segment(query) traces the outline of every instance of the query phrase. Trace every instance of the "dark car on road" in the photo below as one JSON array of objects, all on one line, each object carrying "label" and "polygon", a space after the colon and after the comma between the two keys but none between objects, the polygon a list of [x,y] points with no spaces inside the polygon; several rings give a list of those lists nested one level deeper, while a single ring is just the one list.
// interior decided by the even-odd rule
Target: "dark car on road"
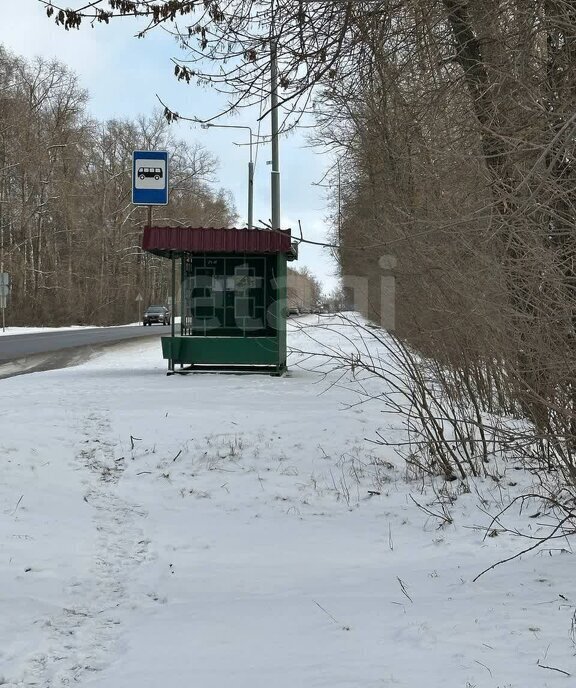
[{"label": "dark car on road", "polygon": [[170,325],[171,317],[170,311],[166,307],[153,305],[148,307],[145,312],[143,318],[143,325],[151,325],[154,323],[165,325]]}]

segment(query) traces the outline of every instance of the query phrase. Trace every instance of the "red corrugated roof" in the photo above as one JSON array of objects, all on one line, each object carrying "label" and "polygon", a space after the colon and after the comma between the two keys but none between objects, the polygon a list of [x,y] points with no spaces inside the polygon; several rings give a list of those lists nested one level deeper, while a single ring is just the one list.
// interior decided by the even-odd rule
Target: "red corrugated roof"
[{"label": "red corrugated roof", "polygon": [[290,253],[292,250],[290,230],[246,229],[187,227],[145,227],[143,237],[142,248],[155,254],[165,255],[171,252],[187,253]]}]

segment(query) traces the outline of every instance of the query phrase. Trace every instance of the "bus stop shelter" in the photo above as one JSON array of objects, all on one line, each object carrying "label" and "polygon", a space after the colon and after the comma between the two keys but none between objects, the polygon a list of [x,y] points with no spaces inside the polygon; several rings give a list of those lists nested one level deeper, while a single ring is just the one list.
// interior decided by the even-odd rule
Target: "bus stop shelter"
[{"label": "bus stop shelter", "polygon": [[263,372],[281,376],[286,370],[287,262],[296,258],[296,250],[292,243],[290,230],[209,228],[195,227],[145,227],[142,246],[145,251],[172,260],[172,304],[177,304],[176,294],[180,295],[180,323],[176,324],[173,316],[171,336],[162,337],[163,357],[168,360],[168,372],[227,371]]}]

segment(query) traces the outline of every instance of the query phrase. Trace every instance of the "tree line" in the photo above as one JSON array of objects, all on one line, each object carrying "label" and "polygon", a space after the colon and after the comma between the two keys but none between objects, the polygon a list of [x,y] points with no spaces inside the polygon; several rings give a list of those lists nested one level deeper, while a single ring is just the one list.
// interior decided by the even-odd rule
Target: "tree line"
[{"label": "tree line", "polygon": [[216,158],[200,145],[177,140],[161,112],[145,117],[100,122],[91,117],[87,108],[88,96],[75,74],[59,62],[40,59],[28,62],[0,47],[0,247],[5,271],[11,275],[12,287],[6,313],[10,325],[111,324],[135,321],[137,314],[136,297],[140,293],[144,301],[165,303],[171,291],[167,262],[143,252],[139,246],[147,209],[131,205],[132,150],[160,149],[169,151],[171,170],[170,205],[155,209],[154,223],[168,225],[233,226],[237,216],[229,194],[215,187]]},{"label": "tree line", "polygon": [[561,470],[573,485],[576,475],[576,5],[560,0],[406,0],[362,3],[368,11],[356,24],[357,45],[349,55],[358,68],[343,78],[325,84],[321,96],[319,141],[334,148],[346,170],[345,180],[332,173],[333,186],[340,186],[340,203],[333,197],[334,237],[343,275],[368,276],[367,316],[379,321],[383,315],[381,287],[383,258],[394,257],[396,290],[395,333],[415,350],[434,360],[444,395],[477,411],[494,411],[529,420],[532,429],[517,442],[546,465]]}]

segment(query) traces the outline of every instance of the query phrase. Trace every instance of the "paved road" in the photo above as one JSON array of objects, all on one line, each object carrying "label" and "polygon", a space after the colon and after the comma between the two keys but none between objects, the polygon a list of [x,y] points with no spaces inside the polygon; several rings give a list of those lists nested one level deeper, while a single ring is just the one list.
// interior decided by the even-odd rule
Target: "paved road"
[{"label": "paved road", "polygon": [[36,354],[58,351],[65,349],[86,346],[93,347],[137,338],[170,334],[170,326],[152,326],[148,327],[136,326],[127,327],[92,328],[30,334],[6,335],[0,337],[0,362],[10,361]]},{"label": "paved road", "polygon": [[92,328],[30,334],[6,335],[0,337],[0,378],[13,376],[19,374],[62,367],[85,360],[96,350],[102,347],[145,337],[155,337],[170,334],[171,326],[124,326],[126,327]]}]

